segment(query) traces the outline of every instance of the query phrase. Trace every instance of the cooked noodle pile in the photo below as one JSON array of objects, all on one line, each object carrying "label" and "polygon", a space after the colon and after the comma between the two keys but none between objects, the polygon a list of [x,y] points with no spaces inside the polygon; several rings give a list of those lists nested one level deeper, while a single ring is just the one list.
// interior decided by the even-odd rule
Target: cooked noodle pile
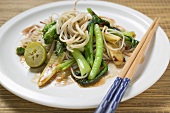
[{"label": "cooked noodle pile", "polygon": [[66,12],[59,16],[59,19],[58,17],[56,26],[57,30],[57,33],[60,34],[59,38],[61,41],[66,43],[67,45],[67,50],[73,52],[71,51],[75,48],[82,48],[88,43],[89,39],[89,37],[87,29],[89,17],[88,17],[87,13],[81,12],[75,11],[77,10],[74,10]]}]

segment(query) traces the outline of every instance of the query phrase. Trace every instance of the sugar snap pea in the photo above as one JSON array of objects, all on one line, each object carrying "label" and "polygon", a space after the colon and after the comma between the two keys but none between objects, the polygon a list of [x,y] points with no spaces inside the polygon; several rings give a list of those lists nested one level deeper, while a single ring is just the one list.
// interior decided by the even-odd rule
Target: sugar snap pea
[{"label": "sugar snap pea", "polygon": [[99,72],[102,60],[103,52],[103,39],[102,34],[100,28],[98,24],[95,24],[94,27],[94,32],[96,39],[96,50],[95,59],[93,64],[92,69],[89,75],[88,74],[88,79],[94,79],[98,73]]}]

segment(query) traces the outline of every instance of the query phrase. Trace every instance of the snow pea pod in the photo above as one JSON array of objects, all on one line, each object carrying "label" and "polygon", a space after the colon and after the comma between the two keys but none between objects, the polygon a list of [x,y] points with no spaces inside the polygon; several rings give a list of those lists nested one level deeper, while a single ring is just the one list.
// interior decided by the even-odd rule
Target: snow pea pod
[{"label": "snow pea pod", "polygon": [[95,24],[94,27],[94,32],[96,39],[96,50],[95,59],[93,64],[92,69],[89,75],[88,74],[88,79],[92,80],[93,79],[95,78],[98,73],[99,72],[102,60],[103,52],[103,46],[104,48],[103,43],[103,39],[102,34],[100,28],[98,24]]}]

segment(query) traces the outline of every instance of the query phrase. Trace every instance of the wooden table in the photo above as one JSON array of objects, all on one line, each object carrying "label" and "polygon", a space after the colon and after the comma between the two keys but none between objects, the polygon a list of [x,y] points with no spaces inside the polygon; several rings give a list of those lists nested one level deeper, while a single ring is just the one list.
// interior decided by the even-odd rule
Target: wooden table
[{"label": "wooden table", "polygon": [[[170,113],[170,64],[159,81],[157,82],[150,88],[143,93],[139,95],[134,98],[120,104],[119,108],[117,109],[117,113]],[[5,89],[0,85],[0,113],[92,113],[95,109],[76,110],[53,108],[40,105],[27,101],[16,96]],[[108,0],[108,1],[124,5],[130,7],[139,11],[150,17],[150,18],[161,17],[160,25],[164,30],[170,39],[170,0]],[[54,2],[57,0],[0,0],[0,26],[16,15],[26,10],[36,6],[52,2]]]}]

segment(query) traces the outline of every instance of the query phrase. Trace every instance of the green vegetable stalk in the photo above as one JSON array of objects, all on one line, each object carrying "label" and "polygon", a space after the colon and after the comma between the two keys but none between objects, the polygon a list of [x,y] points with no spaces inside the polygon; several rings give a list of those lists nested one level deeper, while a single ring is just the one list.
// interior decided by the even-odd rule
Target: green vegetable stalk
[{"label": "green vegetable stalk", "polygon": [[[95,78],[95,79],[90,80],[87,78],[82,79],[78,79],[74,77],[73,78],[74,80],[82,86],[88,86],[93,84],[100,80],[107,72],[108,70],[108,66],[103,60],[102,63],[102,67],[99,72],[99,73]],[[76,73],[75,72],[75,74],[76,74]]]},{"label": "green vegetable stalk", "polygon": [[92,69],[88,77],[89,80],[90,78],[90,80],[95,78],[99,72],[102,60],[103,52],[103,46],[104,48],[103,43],[103,39],[102,34],[100,28],[98,24],[95,24],[94,28],[94,32],[96,39],[96,50],[95,59],[93,64]]},{"label": "green vegetable stalk", "polygon": [[105,26],[110,26],[110,23],[107,21],[100,18],[93,12],[91,8],[87,8],[87,10],[93,18],[92,17],[92,21],[96,24],[103,25],[101,26],[107,25]]},{"label": "green vegetable stalk", "polygon": [[90,14],[92,17],[92,21],[94,24],[98,24],[100,26],[106,26],[113,29],[120,31],[121,30],[115,27],[110,26],[110,23],[107,21],[102,19],[94,13],[94,10],[93,12],[91,8],[87,8],[87,10]]},{"label": "green vegetable stalk", "polygon": [[88,63],[81,53],[81,52],[75,49],[74,48],[73,52],[71,52],[73,56],[77,63],[81,73],[81,76],[85,76],[83,75],[90,73],[91,69]]},{"label": "green vegetable stalk", "polygon": [[89,27],[90,27],[89,30],[89,34],[90,38],[89,41],[85,47],[85,57],[87,61],[90,65],[92,68],[93,64],[93,35],[94,23],[91,23]]},{"label": "green vegetable stalk", "polygon": [[56,66],[58,67],[54,68],[57,70],[62,70],[63,71],[67,69],[76,62],[74,59],[69,59],[71,60],[68,60]]}]

